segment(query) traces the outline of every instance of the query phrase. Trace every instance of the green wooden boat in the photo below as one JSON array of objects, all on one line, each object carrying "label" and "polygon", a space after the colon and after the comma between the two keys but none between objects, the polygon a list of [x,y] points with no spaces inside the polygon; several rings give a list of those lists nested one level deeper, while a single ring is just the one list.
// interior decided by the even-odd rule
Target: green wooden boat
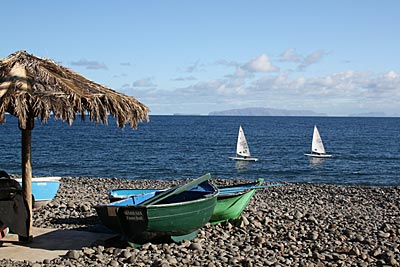
[{"label": "green wooden boat", "polygon": [[110,209],[110,207],[116,207],[116,216],[120,230],[129,241],[136,244],[141,244],[147,242],[155,242],[179,241],[186,239],[191,239],[197,235],[198,229],[205,225],[210,219],[214,210],[217,201],[218,189],[209,181],[211,174],[207,174],[187,184],[178,186],[162,191],[157,192],[154,196],[135,205],[130,204],[126,205],[121,205],[116,202],[110,203],[106,205],[105,209]]},{"label": "green wooden boat", "polygon": [[[212,216],[210,219],[210,223],[215,224],[232,219],[238,218],[250,201],[257,189],[265,188],[274,186],[278,186],[281,184],[275,184],[261,185],[265,181],[261,177],[258,181],[230,186],[219,187],[219,194],[217,198],[217,203]],[[112,189],[109,193],[109,197],[110,201],[114,201],[121,200],[132,197],[137,198],[143,198],[147,199],[153,196],[157,192],[162,190],[160,189]]]},{"label": "green wooden boat", "polygon": [[212,216],[210,219],[210,224],[215,224],[230,220],[231,219],[237,219],[241,214],[250,201],[252,197],[255,193],[258,188],[263,188],[266,186],[261,186],[264,181],[261,177],[258,181],[250,183],[234,185],[232,186],[219,187],[220,193],[217,199],[217,203]]}]

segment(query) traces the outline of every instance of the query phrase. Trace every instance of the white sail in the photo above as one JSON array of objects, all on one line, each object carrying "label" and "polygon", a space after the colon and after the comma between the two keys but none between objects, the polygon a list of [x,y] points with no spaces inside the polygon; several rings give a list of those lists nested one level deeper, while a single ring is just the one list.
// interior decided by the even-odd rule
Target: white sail
[{"label": "white sail", "polygon": [[249,148],[245,137],[244,132],[241,126],[240,125],[238,136],[236,152],[237,154],[242,156],[245,157],[249,157],[251,156]]},{"label": "white sail", "polygon": [[312,144],[312,152],[320,153],[321,154],[325,154],[325,149],[321,138],[318,130],[315,124],[314,128]]}]

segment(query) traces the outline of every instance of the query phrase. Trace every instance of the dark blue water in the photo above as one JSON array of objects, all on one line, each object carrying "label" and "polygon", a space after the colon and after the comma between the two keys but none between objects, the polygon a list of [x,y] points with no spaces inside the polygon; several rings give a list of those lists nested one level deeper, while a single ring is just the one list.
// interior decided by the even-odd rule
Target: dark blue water
[{"label": "dark blue water", "polygon": [[[151,116],[151,123],[141,123],[136,131],[129,128],[119,129],[111,117],[108,126],[84,122],[79,119],[70,127],[66,122],[50,120],[43,126],[37,120],[32,135],[32,163],[34,176],[68,176],[117,177],[133,179],[171,179],[194,178],[209,172],[214,177],[236,179],[250,179],[263,178],[268,181],[325,183],[371,185],[400,185],[400,118],[288,117],[229,117],[207,116]],[[6,123],[0,126],[0,168],[10,173],[21,174],[21,135],[15,118],[8,115]],[[239,124],[243,126],[252,154],[261,160],[258,162],[235,162],[227,159],[234,155]],[[311,142],[314,123],[318,126],[327,152],[333,154],[333,158],[325,159],[311,159],[303,155],[311,151]]]}]

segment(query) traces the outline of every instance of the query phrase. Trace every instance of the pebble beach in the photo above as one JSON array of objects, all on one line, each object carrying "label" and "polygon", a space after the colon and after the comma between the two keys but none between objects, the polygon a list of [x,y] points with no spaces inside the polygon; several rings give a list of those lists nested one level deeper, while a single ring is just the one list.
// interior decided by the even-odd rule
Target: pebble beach
[{"label": "pebble beach", "polygon": [[[62,257],[41,262],[22,262],[0,259],[0,266],[164,266],[311,266],[400,266],[400,187],[372,187],[311,184],[284,183],[280,186],[258,190],[239,219],[217,225],[204,225],[195,239],[181,243],[155,244],[147,243],[138,248],[130,247],[118,238],[101,243],[95,243],[90,247],[70,251]],[[35,227],[99,231],[103,228],[93,206],[108,202],[107,193],[110,188],[163,188],[178,184],[179,181],[129,180],[114,178],[63,177],[56,197],[46,206],[34,212],[33,218]],[[215,185],[224,185],[238,183],[243,181],[212,179]]]}]

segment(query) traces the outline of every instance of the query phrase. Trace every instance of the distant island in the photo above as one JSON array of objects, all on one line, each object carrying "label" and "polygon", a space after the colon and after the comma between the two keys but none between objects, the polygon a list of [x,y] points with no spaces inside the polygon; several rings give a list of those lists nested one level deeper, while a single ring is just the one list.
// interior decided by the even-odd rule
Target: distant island
[{"label": "distant island", "polygon": [[387,114],[383,112],[369,112],[367,113],[350,114],[349,116],[352,117],[387,117]]},{"label": "distant island", "polygon": [[312,111],[306,110],[288,110],[280,109],[266,108],[258,107],[256,108],[251,108],[235,109],[220,111],[214,111],[209,113],[208,115],[213,116],[327,116],[326,114],[322,113],[317,113]]},{"label": "distant island", "polygon": [[196,114],[182,113],[173,113],[173,116],[200,116],[200,114]]}]

